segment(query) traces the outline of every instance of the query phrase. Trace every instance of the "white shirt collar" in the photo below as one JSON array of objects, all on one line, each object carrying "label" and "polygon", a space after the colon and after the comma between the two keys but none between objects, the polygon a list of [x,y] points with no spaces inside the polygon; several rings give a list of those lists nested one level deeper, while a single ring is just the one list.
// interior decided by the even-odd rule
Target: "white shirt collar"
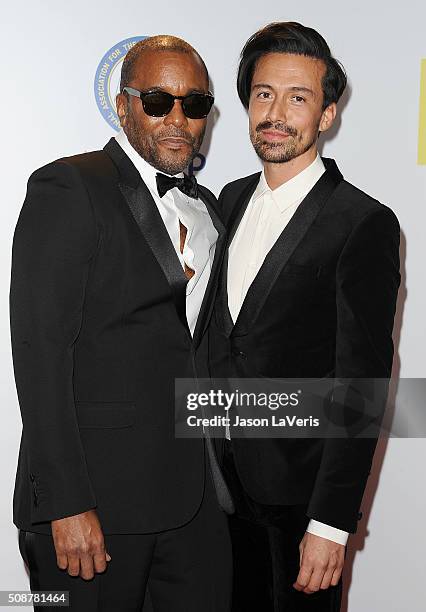
[{"label": "white shirt collar", "polygon": [[[121,129],[115,137],[117,143],[118,143],[132,162],[138,171],[142,179],[150,189],[155,191],[157,194],[156,173],[161,172],[146,161],[146,160],[139,155],[129,142],[123,129]],[[183,172],[172,176],[179,178],[184,176]]]},{"label": "white shirt collar", "polygon": [[264,170],[262,171],[258,185],[253,196],[253,202],[262,196],[269,192],[273,200],[276,204],[281,212],[282,212],[297,202],[302,200],[306,196],[316,183],[325,171],[325,167],[318,152],[315,160],[306,168],[294,177],[273,190],[270,189],[265,177]]}]

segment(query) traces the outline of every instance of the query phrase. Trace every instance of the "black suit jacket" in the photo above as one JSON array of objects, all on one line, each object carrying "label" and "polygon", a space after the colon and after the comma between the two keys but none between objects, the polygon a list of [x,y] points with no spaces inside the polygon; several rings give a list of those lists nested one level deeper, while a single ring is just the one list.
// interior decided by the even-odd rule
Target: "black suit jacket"
[{"label": "black suit jacket", "polygon": [[[219,377],[322,378],[386,378],[390,375],[393,356],[392,330],[399,280],[399,224],[392,211],[345,181],[333,160],[325,159],[326,171],[303,201],[267,256],[248,292],[234,326],[227,305],[227,269],[228,255],[226,251],[210,332],[211,339],[210,354],[212,375]],[[355,532],[362,497],[376,444],[376,439],[233,439],[237,468],[246,491],[258,502],[268,504],[307,504],[309,517],[350,532]],[[229,234],[226,242],[230,244],[259,180],[258,173],[228,184],[222,191],[219,201]]]},{"label": "black suit jacket", "polygon": [[216,213],[214,196],[202,186],[199,191],[219,234],[214,265],[193,338],[188,329],[185,312],[185,288],[187,280],[154,201],[136,169],[113,138],[103,150],[62,159],[37,170],[29,179],[27,195],[14,233],[10,305],[13,358],[23,426],[14,498],[14,523],[22,529],[50,534],[50,521],[96,508],[104,533],[143,533],[175,528],[187,522],[196,512],[202,499],[204,484],[204,440],[187,440],[174,438],[174,377],[207,376],[206,327],[211,310],[225,231]]}]

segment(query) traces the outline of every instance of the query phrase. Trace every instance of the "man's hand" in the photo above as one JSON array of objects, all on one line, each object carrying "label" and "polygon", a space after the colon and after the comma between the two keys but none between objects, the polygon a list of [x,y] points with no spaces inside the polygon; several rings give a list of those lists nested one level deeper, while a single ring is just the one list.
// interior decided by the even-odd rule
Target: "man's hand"
[{"label": "man's hand", "polygon": [[93,578],[94,574],[105,571],[106,567],[106,562],[112,559],[105,549],[104,539],[99,520],[94,509],[80,514],[56,520],[51,521],[52,532],[57,558],[57,563],[60,569],[67,569],[70,576],[80,576],[87,580]]},{"label": "man's hand", "polygon": [[330,585],[334,586],[338,584],[343,568],[345,546],[319,536],[306,532],[299,546],[300,556],[300,570],[295,583],[293,584],[294,588],[307,594],[311,594],[321,589],[327,589]]}]

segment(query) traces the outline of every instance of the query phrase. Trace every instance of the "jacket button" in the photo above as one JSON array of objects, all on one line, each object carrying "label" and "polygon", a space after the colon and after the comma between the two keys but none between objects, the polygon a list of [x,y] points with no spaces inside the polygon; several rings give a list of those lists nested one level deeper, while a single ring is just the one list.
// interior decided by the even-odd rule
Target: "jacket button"
[{"label": "jacket button", "polygon": [[364,513],[360,512],[358,514],[358,520],[360,520],[362,518],[363,514]]},{"label": "jacket button", "polygon": [[237,350],[233,350],[232,352],[233,356],[238,357],[242,359],[247,359],[247,357],[246,353]]}]

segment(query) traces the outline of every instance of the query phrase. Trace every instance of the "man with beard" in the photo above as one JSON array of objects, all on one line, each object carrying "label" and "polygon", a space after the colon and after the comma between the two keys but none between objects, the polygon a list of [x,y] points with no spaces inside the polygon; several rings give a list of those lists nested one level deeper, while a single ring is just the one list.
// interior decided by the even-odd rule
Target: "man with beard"
[{"label": "man with beard", "polygon": [[[390,375],[393,355],[392,330],[399,279],[399,224],[392,211],[345,181],[333,160],[318,156],[318,137],[332,126],[336,116],[336,105],[347,84],[343,68],[332,56],[325,40],[314,30],[297,23],[273,23],[251,36],[242,51],[238,77],[238,94],[248,112],[250,139],[263,164],[263,171],[230,183],[223,189],[219,201],[228,232],[226,253],[210,331],[212,374],[216,377],[322,378],[355,379],[386,378]],[[230,522],[234,556],[234,611],[335,611],[340,610],[342,570],[348,533],[356,531],[359,510],[376,443],[376,438],[232,439],[232,428],[218,448],[224,474],[237,510]],[[350,414],[349,394],[342,410]]]},{"label": "man with beard", "polygon": [[14,521],[18,528],[21,553],[30,570],[31,589],[69,591],[71,609],[80,611],[140,610],[148,587],[155,610],[167,612],[227,611],[230,591],[230,544],[226,520],[216,497],[203,440],[174,439],[174,379],[207,374],[206,329],[214,295],[224,229],[216,213],[214,195],[183,172],[200,148],[213,101],[206,68],[199,54],[185,41],[171,36],[156,36],[137,43],[124,59],[117,110],[123,130],[100,151],[60,159],[33,173],[14,236],[11,293],[11,325],[15,374],[23,422],[23,429],[14,500]]}]

